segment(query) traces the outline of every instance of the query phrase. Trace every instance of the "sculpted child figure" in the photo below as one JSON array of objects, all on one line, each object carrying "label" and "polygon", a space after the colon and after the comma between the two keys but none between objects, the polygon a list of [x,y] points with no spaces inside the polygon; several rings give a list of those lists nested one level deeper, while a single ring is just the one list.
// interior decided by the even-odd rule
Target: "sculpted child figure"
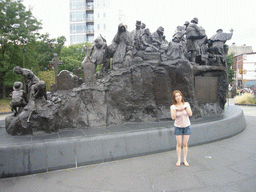
[{"label": "sculpted child figure", "polygon": [[19,82],[15,82],[13,87],[14,91],[12,93],[12,101],[10,103],[11,109],[13,113],[14,111],[14,116],[15,116],[21,112],[23,107],[26,106],[27,102],[28,102],[27,99],[25,91],[22,90],[23,83],[18,81]]}]

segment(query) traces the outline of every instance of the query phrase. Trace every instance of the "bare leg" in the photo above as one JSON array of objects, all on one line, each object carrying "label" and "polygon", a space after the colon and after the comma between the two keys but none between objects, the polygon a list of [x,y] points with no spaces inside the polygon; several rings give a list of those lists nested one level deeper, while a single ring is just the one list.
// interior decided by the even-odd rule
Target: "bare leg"
[{"label": "bare leg", "polygon": [[14,111],[14,116],[17,116],[18,112],[17,107],[15,106],[13,107]]},{"label": "bare leg", "polygon": [[176,135],[176,139],[177,143],[176,147],[177,157],[178,160],[177,161],[176,166],[180,166],[181,160],[181,151],[182,139],[182,135]]},{"label": "bare leg", "polygon": [[27,123],[31,122],[30,121],[30,119],[32,115],[33,111],[31,111],[27,120]]},{"label": "bare leg", "polygon": [[183,152],[184,164],[185,166],[189,166],[188,162],[187,161],[188,146],[189,137],[191,136],[188,135],[184,135],[182,136],[183,138]]}]

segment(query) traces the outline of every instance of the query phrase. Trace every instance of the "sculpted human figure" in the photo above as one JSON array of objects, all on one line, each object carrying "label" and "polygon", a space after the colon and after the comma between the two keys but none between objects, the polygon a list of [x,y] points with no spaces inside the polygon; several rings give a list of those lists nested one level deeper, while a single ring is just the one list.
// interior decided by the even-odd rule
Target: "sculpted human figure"
[{"label": "sculpted human figure", "polygon": [[[177,26],[176,30],[173,36],[173,40],[175,36],[177,38],[179,39],[179,43],[181,43],[185,49],[186,45],[186,41],[185,32],[186,34],[185,28],[186,28],[184,23],[184,26]],[[177,41],[176,39],[175,42]]]},{"label": "sculpted human figure", "polygon": [[184,32],[182,37],[181,42],[184,47],[185,52],[185,56],[188,60],[189,58],[189,56],[187,48],[187,42],[186,31],[189,24],[188,20],[187,22],[186,20],[183,26]]},{"label": "sculpted human figure", "polygon": [[25,77],[25,82],[28,87],[28,90],[29,94],[28,92],[29,98],[28,96],[29,100],[28,98],[29,101],[34,93],[34,88],[36,84],[36,83],[40,81],[38,77],[30,70],[25,68],[22,68],[18,66],[17,66],[13,68],[13,70],[15,73],[23,75],[24,79]]},{"label": "sculpted human figure", "polygon": [[104,53],[107,46],[106,44],[101,37],[97,37],[94,41],[94,45],[92,47],[89,56],[90,54],[91,60],[95,65],[95,69],[97,66],[97,64],[101,64],[103,63]]},{"label": "sculpted human figure", "polygon": [[204,30],[196,25],[198,24],[198,20],[196,17],[192,19],[190,24],[188,25],[186,29],[187,47],[187,51],[191,53],[190,54],[189,60],[193,62],[195,62],[195,59],[198,54],[199,56],[200,46],[202,42],[203,41],[199,40],[205,37]]},{"label": "sculpted human figure", "polygon": [[179,38],[183,38],[185,34],[186,30],[185,32],[185,27],[183,26],[177,26],[177,27],[173,36],[174,38],[174,36]]},{"label": "sculpted human figure", "polygon": [[185,50],[183,45],[181,44],[180,39],[178,36],[174,36],[172,40],[173,41],[169,43],[169,45],[168,49],[166,53],[166,59],[169,60],[181,59],[185,59]]},{"label": "sculpted human figure", "polygon": [[99,37],[95,39],[94,44],[90,52],[90,57],[91,61],[95,64],[95,69],[96,69],[98,64],[100,64],[102,65],[100,74],[106,73],[110,67],[110,60],[108,56],[107,58],[107,53],[108,53],[106,41],[103,37]]},{"label": "sculpted human figure", "polygon": [[36,83],[34,87],[34,96],[33,94],[34,99],[37,99],[42,97],[46,100],[47,100],[46,87],[45,83],[44,81],[40,81]]},{"label": "sculpted human figure", "polygon": [[146,24],[144,23],[141,24],[141,28],[143,31],[146,27]]},{"label": "sculpted human figure", "polygon": [[31,93],[31,97],[29,102],[30,112],[29,116],[27,120],[27,122],[29,122],[31,117],[33,113],[37,113],[37,105],[38,105],[35,100],[38,99],[43,99],[43,97],[46,101],[47,99],[46,90],[46,86],[44,81],[38,81],[37,83],[33,85],[33,91]]},{"label": "sculpted human figure", "polygon": [[22,74],[24,76],[26,84],[27,84],[29,93],[28,107],[30,111],[30,114],[27,120],[28,123],[30,119],[31,115],[36,112],[37,106],[37,105],[35,101],[36,99],[40,99],[45,98],[46,101],[47,99],[45,82],[44,81],[40,81],[38,77],[30,70],[25,68],[22,68],[18,66],[17,66],[15,67],[14,67],[13,71],[18,74]]},{"label": "sculpted human figure", "polygon": [[152,37],[149,29],[147,27],[144,31],[143,35],[141,37],[141,42],[140,46],[141,50],[148,52],[154,51],[158,51],[159,50],[158,48],[153,46],[152,43]]},{"label": "sculpted human figure", "polygon": [[154,46],[158,48],[162,47],[161,46],[164,42],[164,37],[163,39],[164,33],[164,29],[161,25],[160,27],[158,27],[157,31],[152,34],[152,41]]},{"label": "sculpted human figure", "polygon": [[131,33],[133,37],[134,50],[134,54],[136,54],[138,50],[139,52],[140,48],[140,44],[142,32],[141,27],[141,21],[136,21],[136,29],[131,32]]},{"label": "sculpted human figure", "polygon": [[209,47],[212,51],[214,53],[220,55],[224,55],[224,45],[226,41],[231,39],[233,34],[233,29],[230,30],[230,33],[223,33],[223,30],[222,29],[218,29],[216,32],[216,34],[212,36],[209,40]]},{"label": "sculpted human figure", "polygon": [[25,77],[25,81],[28,86],[29,92],[29,102],[31,98],[32,99],[36,99],[40,97],[44,97],[47,101],[46,90],[45,81],[40,81],[38,77],[30,70],[25,68],[22,68],[18,66],[15,67],[14,67],[13,71],[17,73],[17,74],[21,74]]},{"label": "sculpted human figure", "polygon": [[145,23],[141,23],[141,35],[143,35],[146,28],[146,24]]},{"label": "sculpted human figure", "polygon": [[187,22],[186,20],[184,24],[185,30],[186,30],[189,24],[188,20]]},{"label": "sculpted human figure", "polygon": [[162,39],[164,40],[162,42],[159,50],[161,55],[159,56],[161,56],[161,60],[163,61],[167,60],[167,54],[166,56],[169,45],[168,41],[164,38],[166,37],[164,35]]},{"label": "sculpted human figure", "polygon": [[131,37],[133,36],[129,33],[131,32],[126,31],[126,27],[122,24],[119,24],[118,29],[118,31],[113,40],[111,46],[110,44],[109,48],[110,53],[113,53],[113,61],[112,59],[113,65],[113,69],[116,70],[125,66],[129,66],[131,63],[133,47],[133,43]]},{"label": "sculpted human figure", "polygon": [[14,91],[12,93],[12,101],[10,103],[11,109],[13,113],[14,111],[14,116],[15,116],[21,112],[24,106],[26,106],[27,102],[28,102],[27,99],[25,91],[22,90],[23,83],[18,81],[19,82],[15,82],[13,88]]}]

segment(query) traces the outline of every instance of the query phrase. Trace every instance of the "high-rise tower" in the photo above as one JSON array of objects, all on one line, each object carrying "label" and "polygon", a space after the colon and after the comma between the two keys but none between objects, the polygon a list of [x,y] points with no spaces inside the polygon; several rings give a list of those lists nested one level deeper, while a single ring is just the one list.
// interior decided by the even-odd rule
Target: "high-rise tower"
[{"label": "high-rise tower", "polygon": [[117,6],[114,4],[118,2],[107,0],[70,0],[70,44],[82,43],[87,41],[93,43],[94,39],[100,36],[100,35],[106,39],[108,44],[110,44],[116,33],[117,29],[119,23],[124,23],[126,17],[122,14],[121,10],[117,11]]},{"label": "high-rise tower", "polygon": [[93,42],[94,38],[94,0],[70,0],[70,44],[73,44],[80,43],[88,41],[89,42]]}]

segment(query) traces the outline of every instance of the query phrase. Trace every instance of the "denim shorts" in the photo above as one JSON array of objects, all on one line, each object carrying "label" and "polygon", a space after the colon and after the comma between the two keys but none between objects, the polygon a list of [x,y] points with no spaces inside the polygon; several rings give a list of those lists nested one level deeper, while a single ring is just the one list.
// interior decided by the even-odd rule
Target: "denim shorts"
[{"label": "denim shorts", "polygon": [[180,128],[175,126],[175,130],[174,135],[191,135],[191,133],[190,126],[184,128]]}]

